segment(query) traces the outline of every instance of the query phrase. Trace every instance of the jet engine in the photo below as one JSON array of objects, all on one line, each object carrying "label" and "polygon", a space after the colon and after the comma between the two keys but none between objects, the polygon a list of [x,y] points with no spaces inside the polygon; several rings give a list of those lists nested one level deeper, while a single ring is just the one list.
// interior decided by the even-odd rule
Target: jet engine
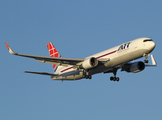
[{"label": "jet engine", "polygon": [[89,58],[83,61],[82,66],[84,69],[89,69],[97,66],[98,64],[98,60],[96,58],[92,57],[90,58]]},{"label": "jet engine", "polygon": [[137,62],[135,62],[126,66],[123,68],[122,67],[122,71],[130,72],[135,73],[139,72],[145,69],[145,64],[141,61]]}]

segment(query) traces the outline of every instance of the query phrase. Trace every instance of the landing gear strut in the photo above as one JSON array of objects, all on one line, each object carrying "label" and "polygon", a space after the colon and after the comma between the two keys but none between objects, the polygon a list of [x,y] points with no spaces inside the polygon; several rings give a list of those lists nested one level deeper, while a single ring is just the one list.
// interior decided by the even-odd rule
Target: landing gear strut
[{"label": "landing gear strut", "polygon": [[146,59],[148,58],[150,54],[146,54],[142,55],[145,57],[144,63],[148,63],[149,61]]},{"label": "landing gear strut", "polygon": [[92,76],[88,74],[90,73],[86,71],[85,72],[85,78],[88,79],[92,79]]},{"label": "landing gear strut", "polygon": [[115,69],[113,70],[114,78],[112,75],[110,78],[111,81],[119,81],[119,77],[116,77],[117,69]]}]

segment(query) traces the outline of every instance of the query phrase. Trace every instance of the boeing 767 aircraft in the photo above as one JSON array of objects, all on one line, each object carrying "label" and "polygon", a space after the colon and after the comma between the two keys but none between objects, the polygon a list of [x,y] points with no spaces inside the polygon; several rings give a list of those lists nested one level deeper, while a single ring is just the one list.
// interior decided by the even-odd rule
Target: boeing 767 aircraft
[{"label": "boeing 767 aircraft", "polygon": [[[50,75],[52,80],[78,80],[83,78],[90,79],[92,78],[92,75],[99,73],[112,73],[115,75],[111,77],[110,76],[110,80],[117,81],[119,81],[119,77],[116,77],[117,70],[120,69],[123,71],[135,73],[139,72],[145,69],[145,67],[150,66],[156,66],[156,62],[152,54],[151,56],[152,64],[150,65],[144,63],[148,63],[147,59],[152,51],[154,50],[155,46],[155,42],[153,42],[153,40],[149,38],[143,37],[144,38],[139,38],[125,43],[107,50],[101,52],[82,59],[78,58],[63,58],[60,54],[52,44],[53,43],[48,43],[47,46],[50,56],[51,57],[45,56],[41,56],[24,54],[16,53],[12,50],[6,42],[5,43],[8,49],[10,54],[26,57],[33,58],[37,61],[39,61],[43,63],[46,63],[53,64],[54,72],[54,73],[39,72],[25,71],[23,72],[28,73],[38,74],[45,75]],[[146,57],[145,58],[144,62],[141,61],[137,62],[130,62],[137,59],[142,57]]]}]

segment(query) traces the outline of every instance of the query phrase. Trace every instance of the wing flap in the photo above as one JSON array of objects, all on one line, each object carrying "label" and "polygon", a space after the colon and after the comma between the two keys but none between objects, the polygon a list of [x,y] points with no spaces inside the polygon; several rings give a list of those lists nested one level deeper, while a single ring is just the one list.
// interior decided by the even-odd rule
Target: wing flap
[{"label": "wing flap", "polygon": [[49,61],[36,59],[34,60],[37,61],[44,63],[54,64],[58,66],[61,66],[68,67],[69,64],[60,62],[58,60],[57,62],[53,61]]},{"label": "wing flap", "polygon": [[[70,65],[66,63],[60,63],[52,61],[47,61],[34,59],[37,61],[44,63],[54,64],[58,66],[62,66],[67,67]],[[76,65],[72,65],[73,67],[73,69],[79,69],[80,68],[78,64]]]}]

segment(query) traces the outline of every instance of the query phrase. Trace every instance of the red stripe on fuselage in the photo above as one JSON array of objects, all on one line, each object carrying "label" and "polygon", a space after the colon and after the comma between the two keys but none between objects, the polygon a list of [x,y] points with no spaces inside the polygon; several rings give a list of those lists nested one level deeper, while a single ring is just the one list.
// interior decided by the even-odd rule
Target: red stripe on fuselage
[{"label": "red stripe on fuselage", "polygon": [[97,59],[99,59],[106,56],[110,55],[114,53],[116,53],[116,51],[114,51],[109,53],[108,53],[104,55],[97,57]]},{"label": "red stripe on fuselage", "polygon": [[69,67],[71,68],[68,68],[60,72],[64,72],[73,68],[74,67]]},{"label": "red stripe on fuselage", "polygon": [[[110,55],[114,53],[116,53],[116,51],[114,51],[109,53],[108,53],[104,55],[98,57],[95,59],[99,59],[106,56]],[[74,67],[69,67],[71,68],[68,68],[64,70],[61,71],[61,73],[71,69]]]}]

